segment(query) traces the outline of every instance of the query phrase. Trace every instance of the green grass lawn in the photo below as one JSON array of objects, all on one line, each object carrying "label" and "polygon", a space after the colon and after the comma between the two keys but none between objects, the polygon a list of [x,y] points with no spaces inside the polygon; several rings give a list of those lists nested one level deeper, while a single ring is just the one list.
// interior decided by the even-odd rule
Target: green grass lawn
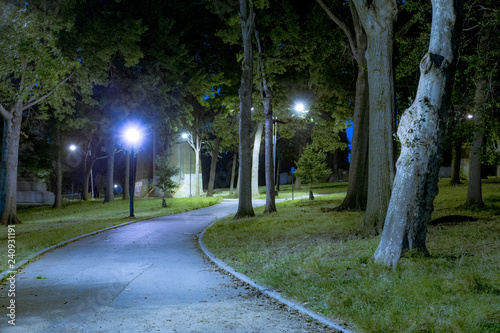
[{"label": "green grass lawn", "polygon": [[[308,196],[310,190],[308,184],[302,184],[301,189],[297,189],[295,185],[292,193],[292,184],[287,185],[280,185],[280,190],[278,191],[278,195],[276,199],[292,198],[292,194],[295,199],[296,198]],[[337,182],[335,183],[327,183],[317,184],[313,185],[312,190],[314,195],[329,194],[337,192],[345,192],[347,189],[347,182]],[[218,189],[214,191],[214,196],[221,196],[225,198],[237,198],[237,194],[230,195],[228,189]],[[266,190],[265,186],[259,186],[259,196],[256,197],[256,199],[266,199]]]},{"label": "green grass lawn", "polygon": [[375,264],[372,259],[380,237],[363,238],[357,232],[363,217],[362,212],[322,212],[321,207],[332,207],[340,204],[344,194],[322,196],[313,201],[303,200],[279,204],[277,213],[267,216],[262,216],[262,209],[256,209],[257,217],[239,220],[225,219],[219,221],[207,230],[203,240],[215,255],[261,284],[269,286],[311,309],[341,323],[349,323],[354,330],[361,332],[500,332],[500,179],[484,181],[483,192],[487,208],[483,210],[467,210],[460,207],[465,201],[467,185],[449,186],[449,180],[440,181],[440,193],[436,199],[433,219],[450,215],[465,215],[477,218],[475,222],[452,223],[429,226],[427,242],[431,257],[424,257],[416,253],[407,253],[394,270]]},{"label": "green grass lawn", "polygon": [[[183,198],[167,199],[168,208],[162,208],[160,198],[136,199],[134,203],[134,212],[135,218],[129,218],[129,200],[116,199],[108,204],[101,201],[83,201],[64,204],[62,209],[53,209],[48,206],[22,209],[18,210],[18,217],[23,223],[15,226],[15,245],[16,249],[15,258],[18,263],[30,255],[48,247],[83,234],[119,224],[135,220],[141,220],[188,211],[212,205],[221,202],[223,198],[211,198],[201,197],[197,198]],[[7,270],[7,246],[7,228],[3,227],[0,236],[0,247],[1,251],[0,272]]]}]

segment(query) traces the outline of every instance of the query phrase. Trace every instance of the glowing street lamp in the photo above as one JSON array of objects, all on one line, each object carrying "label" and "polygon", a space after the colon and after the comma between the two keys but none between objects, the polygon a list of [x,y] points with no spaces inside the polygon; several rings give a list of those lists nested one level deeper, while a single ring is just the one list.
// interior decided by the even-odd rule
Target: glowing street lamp
[{"label": "glowing street lamp", "polygon": [[130,155],[131,158],[130,161],[129,187],[130,205],[130,213],[129,217],[134,217],[134,201],[133,203],[135,184],[135,167],[134,150],[135,146],[138,146],[142,138],[142,134],[138,128],[133,126],[129,126],[129,127],[125,129],[123,136],[125,140],[131,148]]},{"label": "glowing street lamp", "polygon": [[303,103],[299,102],[297,104],[296,102],[294,109],[295,107],[295,111],[300,112],[304,112],[305,110],[305,105]]},{"label": "glowing street lamp", "polygon": [[[191,188],[192,183],[191,180],[192,175],[191,174],[191,150],[189,150],[189,175],[190,173],[189,182],[189,197],[192,197]],[[189,146],[193,146],[191,135],[188,133],[184,133],[181,135],[183,139],[188,140],[188,143],[191,145]]]}]

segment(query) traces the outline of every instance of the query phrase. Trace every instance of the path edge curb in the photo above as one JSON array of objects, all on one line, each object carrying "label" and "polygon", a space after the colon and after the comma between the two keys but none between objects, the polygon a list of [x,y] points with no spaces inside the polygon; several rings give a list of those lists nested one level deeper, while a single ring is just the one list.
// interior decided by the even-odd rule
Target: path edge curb
[{"label": "path edge curb", "polygon": [[198,237],[198,242],[201,249],[208,258],[221,269],[225,271],[240,280],[250,285],[258,290],[262,293],[300,312],[301,313],[311,317],[316,320],[328,326],[338,330],[344,333],[357,333],[346,328],[340,324],[330,320],[314,312],[295,302],[285,298],[278,292],[264,286],[260,285],[255,281],[243,274],[238,272],[233,268],[215,256],[205,245],[202,239],[207,229],[217,222],[217,218],[205,228]]}]

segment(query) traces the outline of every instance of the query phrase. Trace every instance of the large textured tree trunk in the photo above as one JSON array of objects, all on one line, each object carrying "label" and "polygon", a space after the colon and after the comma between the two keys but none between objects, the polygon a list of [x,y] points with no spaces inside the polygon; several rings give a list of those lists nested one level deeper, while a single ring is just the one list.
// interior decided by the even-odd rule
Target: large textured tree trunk
[{"label": "large textured tree trunk", "polygon": [[214,150],[212,151],[212,155],[210,171],[208,186],[207,191],[207,197],[211,197],[213,196],[215,180],[216,172],[216,167],[217,163],[220,144],[220,137],[217,137],[214,144]]},{"label": "large textured tree trunk", "polygon": [[484,206],[482,195],[481,172],[481,163],[480,158],[481,152],[485,139],[484,126],[482,122],[482,109],[484,108],[486,101],[486,80],[481,77],[476,84],[475,101],[475,107],[476,111],[474,115],[474,137],[472,147],[470,148],[469,159],[469,180],[467,196],[465,206],[480,207]]},{"label": "large textured tree trunk", "polygon": [[[53,208],[57,209],[62,207],[62,180],[63,176],[62,171],[61,150],[61,136],[59,128],[56,129],[56,139],[57,151],[55,159],[55,197],[54,201]],[[60,125],[56,124],[57,127]]]},{"label": "large textured tree trunk", "polygon": [[421,74],[417,94],[413,104],[403,113],[398,130],[398,136],[401,142],[401,154],[397,163],[397,172],[385,224],[380,243],[375,253],[375,261],[388,266],[395,266],[404,250],[415,249],[426,254],[426,238],[427,224],[433,210],[433,201],[438,192],[438,173],[442,158],[442,145],[445,127],[444,115],[449,103],[455,67],[458,36],[457,18],[461,12],[461,2],[456,0],[432,0],[433,14],[430,40],[428,52],[420,63]]},{"label": "large textured tree trunk", "polygon": [[452,147],[452,152],[451,173],[450,185],[454,185],[463,184],[460,180],[460,176],[461,154],[462,144],[463,143],[459,142]]},{"label": "large textured tree trunk", "polygon": [[252,41],[254,25],[254,19],[253,4],[246,1],[248,0],[240,0],[240,18],[244,50],[243,55],[241,85],[239,90],[240,108],[239,133],[239,154],[240,158],[239,171],[239,198],[238,209],[235,218],[243,218],[255,215],[252,205],[251,180],[251,150],[250,139],[252,98],[253,78],[253,62]]},{"label": "large textured tree trunk", "polygon": [[130,199],[130,189],[129,185],[130,171],[130,154],[126,151],[124,151],[125,161],[125,165],[123,193],[123,199],[128,200]]},{"label": "large textured tree trunk", "polygon": [[262,138],[262,135],[264,127],[264,123],[260,121],[257,125],[257,128],[255,132],[253,151],[252,164],[252,197],[259,196],[259,168],[260,150]]},{"label": "large textured tree trunk", "polygon": [[347,194],[340,206],[336,207],[336,210],[362,210],[366,208],[368,183],[368,150],[369,128],[369,122],[368,77],[365,65],[358,66],[358,72],[356,84],[356,89],[355,106],[353,120],[353,137],[351,149],[351,156],[349,170]]},{"label": "large textured tree trunk", "polygon": [[114,169],[115,147],[114,142],[112,138],[107,134],[104,139],[105,146],[107,158],[106,184],[104,202],[110,202],[114,201]]},{"label": "large textured tree trunk", "polygon": [[0,211],[1,225],[7,225],[20,223],[17,217],[16,204],[17,206],[17,184],[18,162],[19,147],[22,118],[22,102],[18,101],[14,106],[10,113],[10,119],[4,117],[4,127],[2,143],[0,170]]},{"label": "large textured tree trunk", "polygon": [[366,211],[360,231],[365,234],[378,234],[382,232],[385,218],[391,195],[395,169],[394,164],[393,138],[395,121],[395,107],[394,84],[392,58],[393,48],[393,26],[397,13],[396,0],[376,0],[372,1],[360,0],[355,0],[354,3],[367,36],[368,44],[366,54],[368,72],[369,90],[369,149],[368,172],[368,191]]},{"label": "large textured tree trunk", "polygon": [[238,152],[234,152],[233,157],[232,168],[231,172],[230,189],[230,195],[233,195],[234,189],[234,184],[236,173],[236,166],[237,162]]}]

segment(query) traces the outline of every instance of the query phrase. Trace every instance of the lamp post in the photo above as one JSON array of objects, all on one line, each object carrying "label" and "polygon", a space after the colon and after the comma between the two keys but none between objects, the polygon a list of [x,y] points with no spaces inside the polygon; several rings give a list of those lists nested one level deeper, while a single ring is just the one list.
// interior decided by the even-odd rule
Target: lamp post
[{"label": "lamp post", "polygon": [[[94,191],[93,180],[92,165],[90,169],[90,175],[91,187],[92,201],[94,198]],[[71,144],[69,147],[69,149],[73,152],[77,150],[78,148],[79,147],[74,144]],[[86,153],[89,155],[91,155],[91,151],[90,150]],[[88,184],[83,185],[86,186],[87,186],[87,190],[88,188]],[[86,159],[85,158],[84,163],[86,163]],[[88,193],[87,191],[86,193]]]},{"label": "lamp post", "polygon": [[[191,185],[192,185],[191,180],[192,175],[191,170],[192,161],[191,160],[191,149],[189,152],[189,175],[190,173],[189,180],[189,197],[192,197],[191,188],[192,188]],[[193,145],[190,133],[183,133],[182,136],[183,139],[187,139],[190,146],[194,146]]]},{"label": "lamp post", "polygon": [[[278,170],[276,170],[277,142],[277,117],[274,117],[273,122],[273,166],[274,172],[275,186],[278,186],[279,176]],[[308,112],[306,109],[305,105],[301,102],[297,102],[294,106],[294,110],[299,113],[302,114]]]},{"label": "lamp post", "polygon": [[124,133],[124,137],[127,142],[131,147],[130,156],[130,164],[129,185],[130,207],[130,213],[129,217],[134,217],[134,202],[135,176],[135,166],[134,151],[134,147],[139,144],[141,138],[141,134],[139,130],[135,127],[128,127]]}]

